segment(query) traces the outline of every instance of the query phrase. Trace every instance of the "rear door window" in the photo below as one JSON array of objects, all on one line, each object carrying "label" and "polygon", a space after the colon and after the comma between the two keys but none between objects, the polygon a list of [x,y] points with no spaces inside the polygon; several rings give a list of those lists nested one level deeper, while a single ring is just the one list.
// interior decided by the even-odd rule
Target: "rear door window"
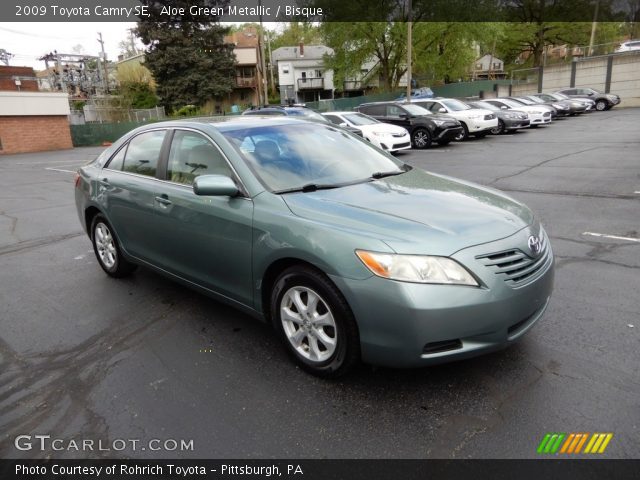
[{"label": "rear door window", "polygon": [[138,135],[131,139],[127,148],[124,160],[123,171],[148,176],[155,176],[162,147],[166,131],[164,130],[157,130],[146,132]]}]

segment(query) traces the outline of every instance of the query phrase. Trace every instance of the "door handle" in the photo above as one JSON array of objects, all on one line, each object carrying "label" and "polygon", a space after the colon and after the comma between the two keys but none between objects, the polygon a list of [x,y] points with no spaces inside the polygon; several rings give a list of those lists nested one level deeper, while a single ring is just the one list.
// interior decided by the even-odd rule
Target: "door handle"
[{"label": "door handle", "polygon": [[167,198],[169,197],[165,194],[161,194],[163,195],[157,196],[156,195],[155,200],[159,203],[165,206],[171,205],[173,203]]}]

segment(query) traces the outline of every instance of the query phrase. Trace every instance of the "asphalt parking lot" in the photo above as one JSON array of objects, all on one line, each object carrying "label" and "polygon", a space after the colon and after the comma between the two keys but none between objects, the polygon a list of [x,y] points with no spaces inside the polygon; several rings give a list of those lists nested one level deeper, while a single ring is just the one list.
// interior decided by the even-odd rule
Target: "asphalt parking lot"
[{"label": "asphalt parking lot", "polygon": [[[546,432],[614,432],[614,437],[603,456],[609,458],[640,458],[640,109],[616,109],[558,121],[546,127],[397,155],[414,166],[498,188],[525,202],[539,215],[552,240],[557,263],[555,292],[545,318],[519,343],[505,351],[457,363],[415,370],[396,370],[364,366],[340,381],[325,381],[309,376],[293,365],[268,326],[142,268],[125,281],[108,278],[97,265],[89,240],[80,228],[73,198],[72,171],[101,152],[102,148],[83,148],[70,151],[0,156],[0,458],[82,458],[87,457],[180,458],[535,458],[538,444]],[[43,434],[66,440],[162,439],[193,440],[193,451],[167,451],[19,451],[14,446],[15,436]]]}]

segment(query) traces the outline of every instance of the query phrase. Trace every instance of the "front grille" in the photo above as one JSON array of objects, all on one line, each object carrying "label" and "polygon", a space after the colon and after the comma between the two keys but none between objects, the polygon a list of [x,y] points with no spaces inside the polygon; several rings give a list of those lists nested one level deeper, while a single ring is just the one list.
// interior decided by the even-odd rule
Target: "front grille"
[{"label": "front grille", "polygon": [[493,114],[489,114],[484,116],[484,120],[491,120],[496,118],[497,117]]},{"label": "front grille", "polygon": [[397,144],[393,147],[396,148],[402,148],[410,146],[410,142],[405,142],[403,143]]},{"label": "front grille", "polygon": [[539,255],[535,257],[525,253],[519,249],[513,249],[477,256],[476,258],[487,267],[491,269],[495,274],[501,276],[508,285],[516,287],[526,283],[527,281],[535,279],[538,273],[546,270],[551,261],[550,249],[545,235],[541,235],[541,250]]}]

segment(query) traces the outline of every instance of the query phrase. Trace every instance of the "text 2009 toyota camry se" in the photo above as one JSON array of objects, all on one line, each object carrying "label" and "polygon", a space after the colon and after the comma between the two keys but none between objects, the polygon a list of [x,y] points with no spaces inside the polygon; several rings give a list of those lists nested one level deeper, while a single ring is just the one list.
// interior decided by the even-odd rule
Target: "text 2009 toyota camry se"
[{"label": "text 2009 toyota camry se", "polygon": [[505,347],[526,333],[542,316],[548,304],[553,286],[553,254],[544,229],[529,208],[498,191],[413,168],[335,126],[288,118],[251,118],[220,123],[190,122],[156,123],[131,131],[91,163],[78,170],[75,193],[78,214],[91,239],[101,268],[109,275],[122,278],[141,264],[272,323],[294,359],[307,370],[321,376],[342,375],[359,361],[395,367],[419,366],[469,357]]}]

